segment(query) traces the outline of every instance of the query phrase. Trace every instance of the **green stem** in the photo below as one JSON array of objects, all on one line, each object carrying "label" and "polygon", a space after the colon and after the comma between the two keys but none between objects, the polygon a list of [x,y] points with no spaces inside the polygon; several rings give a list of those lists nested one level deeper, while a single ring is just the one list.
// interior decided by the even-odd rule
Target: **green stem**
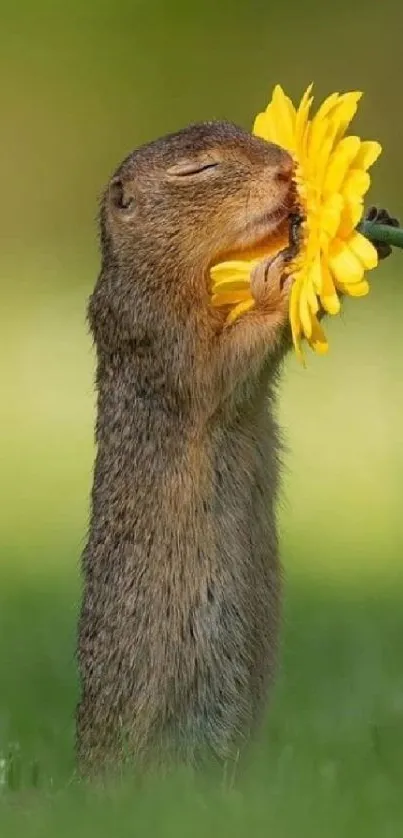
[{"label": "green stem", "polygon": [[357,229],[367,237],[370,241],[380,243],[386,243],[403,249],[403,228],[374,223],[369,221],[364,221],[359,224]]}]

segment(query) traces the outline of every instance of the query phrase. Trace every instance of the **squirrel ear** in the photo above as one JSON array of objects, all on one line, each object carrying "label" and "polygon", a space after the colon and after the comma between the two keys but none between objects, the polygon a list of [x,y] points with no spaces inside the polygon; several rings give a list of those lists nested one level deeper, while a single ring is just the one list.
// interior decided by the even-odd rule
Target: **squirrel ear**
[{"label": "squirrel ear", "polygon": [[125,211],[132,210],[134,203],[134,199],[133,195],[130,195],[123,182],[119,177],[111,181],[109,191],[111,200],[113,204],[117,209]]}]

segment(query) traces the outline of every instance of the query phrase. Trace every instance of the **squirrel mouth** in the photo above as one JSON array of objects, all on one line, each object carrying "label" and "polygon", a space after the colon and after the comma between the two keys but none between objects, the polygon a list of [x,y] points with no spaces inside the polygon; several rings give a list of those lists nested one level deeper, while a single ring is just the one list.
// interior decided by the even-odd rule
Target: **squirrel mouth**
[{"label": "squirrel mouth", "polygon": [[269,239],[286,231],[288,226],[289,218],[293,210],[292,205],[282,205],[277,208],[269,212],[263,213],[249,222],[244,229],[242,238],[243,242],[242,249],[246,249],[257,248],[265,244]]},{"label": "squirrel mouth", "polygon": [[264,211],[249,220],[243,230],[244,247],[248,249],[258,247],[265,244],[273,235],[277,235],[286,231],[290,216],[295,211],[296,205],[296,197],[294,185],[292,183],[290,188],[283,200],[273,209],[269,211]]},{"label": "squirrel mouth", "polygon": [[[288,191],[273,209],[263,211],[247,218],[238,233],[232,246],[219,254],[220,261],[242,258],[242,254],[253,252],[270,244],[273,239],[286,242],[289,238],[289,227],[291,218],[298,208],[294,184],[292,182]],[[217,253],[212,264],[217,263]]]},{"label": "squirrel mouth", "polygon": [[253,244],[258,244],[261,238],[266,238],[271,234],[277,231],[281,225],[289,216],[291,208],[287,206],[281,206],[276,209],[269,212],[264,213],[252,221],[250,225],[251,232],[256,234],[257,238],[253,242]]},{"label": "squirrel mouth", "polygon": [[286,195],[276,208],[264,213],[251,220],[250,230],[255,239],[251,242],[252,246],[257,246],[262,243],[274,234],[280,233],[284,224],[295,210],[296,204],[296,193],[293,181]]}]

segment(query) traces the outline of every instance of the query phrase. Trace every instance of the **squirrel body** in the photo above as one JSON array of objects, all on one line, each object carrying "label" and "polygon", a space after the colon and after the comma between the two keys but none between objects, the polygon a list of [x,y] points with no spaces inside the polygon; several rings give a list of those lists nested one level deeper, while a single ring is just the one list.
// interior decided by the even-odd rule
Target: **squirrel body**
[{"label": "squirrel body", "polygon": [[211,308],[208,276],[211,265],[235,251],[260,243],[286,221],[293,206],[292,161],[287,152],[228,123],[201,123],[138,149],[123,162],[106,188],[101,207],[101,270],[87,310],[97,354],[97,395],[96,452],[89,533],[82,564],[84,589],[77,644],[82,694],[77,711],[77,750],[82,768],[89,771],[120,763],[127,756],[138,765],[182,761],[196,766],[205,758],[232,759],[248,741],[264,710],[276,663],[281,603],[281,583],[275,511],[279,477],[280,439],[273,413],[278,370],[289,342],[288,310],[289,282],[284,280],[285,253],[259,264],[250,281],[256,307],[226,327],[225,313]]}]

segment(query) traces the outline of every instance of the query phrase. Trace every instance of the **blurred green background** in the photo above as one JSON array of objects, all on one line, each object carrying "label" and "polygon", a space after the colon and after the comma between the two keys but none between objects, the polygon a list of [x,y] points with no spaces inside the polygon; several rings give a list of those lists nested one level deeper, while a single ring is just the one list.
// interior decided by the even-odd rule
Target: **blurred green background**
[{"label": "blurred green background", "polygon": [[180,835],[199,834],[283,836],[403,836],[402,767],[403,722],[402,591],[403,516],[402,367],[403,254],[398,252],[372,275],[370,297],[346,302],[342,316],[327,324],[331,348],[328,358],[309,357],[306,371],[290,356],[281,392],[280,413],[288,445],[281,514],[286,600],[282,669],[266,727],[240,787],[226,794],[215,788],[200,794],[185,777],[168,786],[138,791],[129,782],[110,795],[84,791],[73,784],[73,715],[77,692],[74,658],[75,621],[79,596],[79,558],[85,536],[93,454],[93,354],[85,323],[85,305],[98,270],[97,197],[116,164],[136,145],[196,120],[226,117],[248,127],[279,81],[296,101],[313,80],[318,101],[333,90],[365,90],[355,128],[360,135],[381,141],[385,151],[374,169],[370,199],[403,218],[401,79],[403,10],[396,0],[375,4],[342,0],[333,5],[313,0],[186,3],[182,0],[95,0],[63,2],[2,2],[0,63],[2,84],[0,225],[2,229],[0,335],[1,417],[0,598],[0,834],[59,835]]}]

